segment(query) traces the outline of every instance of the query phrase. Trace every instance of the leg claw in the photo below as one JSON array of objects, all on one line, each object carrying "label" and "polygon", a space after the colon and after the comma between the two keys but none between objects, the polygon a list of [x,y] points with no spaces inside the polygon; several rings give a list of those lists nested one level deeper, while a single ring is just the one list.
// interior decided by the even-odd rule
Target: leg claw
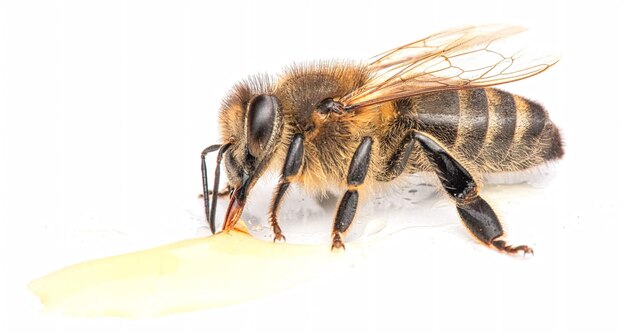
[{"label": "leg claw", "polygon": [[333,242],[331,247],[331,251],[337,249],[341,249],[345,250],[345,246],[343,242],[339,233],[335,233],[333,236]]},{"label": "leg claw", "polygon": [[511,255],[516,255],[520,253],[525,257],[527,254],[534,255],[534,250],[530,247],[525,245],[515,246],[508,245],[504,240],[495,240],[490,243],[494,246],[494,247],[501,251]]},{"label": "leg claw", "polygon": [[277,241],[281,241],[286,242],[286,238],[285,237],[282,233],[282,231],[276,220],[276,218],[271,217],[270,220],[270,224],[273,230],[274,236],[274,237],[273,241],[276,242]]},{"label": "leg claw", "polygon": [[276,231],[273,239],[273,242],[281,241],[286,242],[286,239],[282,233],[276,233]]}]

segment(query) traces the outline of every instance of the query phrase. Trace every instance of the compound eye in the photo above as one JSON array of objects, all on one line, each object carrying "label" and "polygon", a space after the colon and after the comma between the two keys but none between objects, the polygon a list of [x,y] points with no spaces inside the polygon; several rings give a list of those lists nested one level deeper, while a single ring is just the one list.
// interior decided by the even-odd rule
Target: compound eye
[{"label": "compound eye", "polygon": [[251,155],[258,158],[262,156],[273,134],[275,127],[275,121],[277,116],[279,104],[277,97],[270,95],[262,94],[254,97],[249,103],[247,113],[247,139],[248,149]]}]

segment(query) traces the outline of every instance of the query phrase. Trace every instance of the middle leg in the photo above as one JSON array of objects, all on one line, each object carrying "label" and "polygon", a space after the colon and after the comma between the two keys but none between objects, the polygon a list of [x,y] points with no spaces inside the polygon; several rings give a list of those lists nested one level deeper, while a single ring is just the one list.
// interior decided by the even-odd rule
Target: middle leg
[{"label": "middle leg", "polygon": [[368,172],[372,145],[372,137],[365,137],[360,144],[354,154],[349,167],[347,178],[348,189],[345,193],[338,207],[333,226],[332,239],[332,245],[331,250],[341,248],[345,249],[342,238],[349,228],[354,218],[357,209],[359,196],[358,187],[363,183]]}]

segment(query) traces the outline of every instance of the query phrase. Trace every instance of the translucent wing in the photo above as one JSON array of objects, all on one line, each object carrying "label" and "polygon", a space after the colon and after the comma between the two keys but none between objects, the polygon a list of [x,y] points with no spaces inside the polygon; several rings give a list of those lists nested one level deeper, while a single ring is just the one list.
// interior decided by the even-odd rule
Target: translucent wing
[{"label": "translucent wing", "polygon": [[485,26],[466,26],[441,32],[381,54],[373,58],[368,67],[372,74],[369,80],[358,89],[339,99],[346,108],[355,108],[434,91],[467,89],[491,86],[519,80],[541,73],[559,61],[555,58],[529,58],[522,56],[521,50],[507,51],[506,38],[526,30],[520,27],[495,25]]}]

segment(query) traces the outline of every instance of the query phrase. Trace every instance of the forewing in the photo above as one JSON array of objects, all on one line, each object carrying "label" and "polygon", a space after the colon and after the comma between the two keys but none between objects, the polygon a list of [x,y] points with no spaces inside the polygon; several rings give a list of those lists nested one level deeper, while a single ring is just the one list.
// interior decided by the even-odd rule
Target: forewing
[{"label": "forewing", "polygon": [[491,86],[519,80],[541,73],[559,61],[555,58],[546,57],[536,58],[525,56],[521,50],[512,50],[506,42],[507,38],[524,31],[522,27],[495,25],[485,26],[466,26],[445,31],[383,53],[373,58],[367,67],[372,74],[369,80],[358,89],[343,97],[340,101],[348,108],[355,108],[436,91],[468,89]]}]

